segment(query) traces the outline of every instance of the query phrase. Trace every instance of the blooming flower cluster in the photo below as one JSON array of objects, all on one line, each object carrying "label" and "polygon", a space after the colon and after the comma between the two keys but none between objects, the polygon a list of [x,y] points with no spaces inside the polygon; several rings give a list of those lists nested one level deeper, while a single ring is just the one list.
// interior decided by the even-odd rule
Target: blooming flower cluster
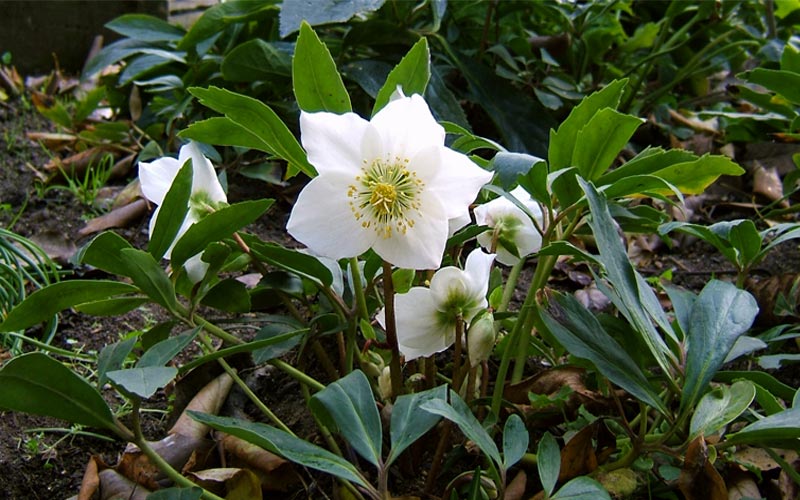
[{"label": "blooming flower cluster", "polygon": [[[494,247],[497,254],[497,261],[505,265],[514,265],[522,258],[539,250],[542,244],[542,237],[533,222],[532,218],[510,200],[504,197],[499,197],[475,208],[474,212],[477,224],[488,226],[494,230],[485,232],[478,236],[478,243],[488,251]],[[541,228],[543,216],[540,205],[520,186],[508,193],[529,210]]]},{"label": "blooming flower cluster", "polygon": [[[179,171],[186,161],[191,159],[193,172],[192,185],[188,212],[173,242],[165,254],[165,258],[170,258],[171,252],[178,239],[195,223],[210,212],[227,203],[227,197],[218,179],[214,168],[209,159],[204,156],[196,143],[190,142],[180,149],[178,158],[164,157],[149,162],[139,162],[139,176],[142,194],[151,202],[158,205],[150,220],[149,233],[151,237],[164,200]],[[199,254],[189,259],[185,265],[189,279],[198,283],[204,276],[208,266],[201,259]]]}]

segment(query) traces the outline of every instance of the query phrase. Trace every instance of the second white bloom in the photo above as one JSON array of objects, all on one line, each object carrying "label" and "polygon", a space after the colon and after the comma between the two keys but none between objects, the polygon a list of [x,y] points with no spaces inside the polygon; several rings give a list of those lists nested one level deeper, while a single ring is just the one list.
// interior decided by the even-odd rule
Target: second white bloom
[{"label": "second white bloom", "polygon": [[[489,226],[494,231],[486,231],[478,236],[478,242],[484,249],[491,249],[493,245],[497,254],[497,261],[505,265],[514,265],[522,258],[540,249],[542,244],[542,237],[529,216],[515,204],[506,198],[501,196],[474,209],[477,224]],[[531,212],[541,227],[543,220],[542,210],[537,202],[521,187],[517,187],[509,193]]]}]

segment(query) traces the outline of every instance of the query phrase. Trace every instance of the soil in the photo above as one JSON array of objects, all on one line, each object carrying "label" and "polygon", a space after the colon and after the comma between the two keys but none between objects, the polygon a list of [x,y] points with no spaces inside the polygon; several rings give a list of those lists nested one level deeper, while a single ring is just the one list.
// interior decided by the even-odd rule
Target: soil
[{"label": "soil", "polygon": [[[38,190],[36,169],[48,161],[48,155],[41,146],[27,139],[25,132],[48,130],[52,126],[23,100],[17,99],[0,104],[0,227],[10,227],[16,232],[51,248],[54,253],[62,251],[68,254],[88,240],[77,236],[90,211],[67,190]],[[53,419],[6,412],[0,414],[0,499],[67,498],[77,493],[90,456],[98,456],[106,463],[115,464],[124,447],[121,443],[81,434],[79,429],[69,429],[65,423]],[[637,256],[640,269],[646,276],[657,276],[669,269],[673,270],[673,283],[697,290],[712,277],[731,279],[731,266],[710,246],[699,241],[683,238],[682,245],[672,249],[661,246]],[[122,317],[106,319],[67,313],[61,316],[59,332],[53,342],[57,346],[93,354],[133,329],[145,328],[162,316],[155,308],[134,310]],[[321,440],[307,411],[296,382],[273,370],[247,368],[244,372],[259,396],[289,425],[312,440]],[[293,187],[283,191],[232,173],[228,176],[230,201],[269,196],[278,200],[270,212],[250,229],[262,238],[286,244],[290,241],[284,229]],[[800,252],[796,243],[788,242],[772,252],[756,271],[764,277],[800,272]],[[169,399],[162,394],[149,404],[158,411],[145,413],[145,434],[159,440],[169,426]],[[724,187],[710,192],[704,206],[716,206],[715,219],[755,216],[754,211],[739,207],[726,209],[720,201],[733,191]],[[115,230],[139,248],[146,246],[148,217],[144,216],[127,227]],[[294,493],[294,498],[321,497],[320,491],[331,491],[331,479],[315,475],[305,488]],[[795,364],[775,373],[793,387],[800,386],[800,375]],[[228,405],[255,415],[252,406],[241,393],[233,392]],[[558,286],[569,289],[582,287],[564,271]],[[520,283],[519,300],[529,277],[524,275]],[[113,181],[120,188],[131,177]],[[109,390],[104,395],[111,400],[117,397]],[[73,270],[68,262],[61,262],[65,270]],[[410,482],[408,491],[415,491]]]}]

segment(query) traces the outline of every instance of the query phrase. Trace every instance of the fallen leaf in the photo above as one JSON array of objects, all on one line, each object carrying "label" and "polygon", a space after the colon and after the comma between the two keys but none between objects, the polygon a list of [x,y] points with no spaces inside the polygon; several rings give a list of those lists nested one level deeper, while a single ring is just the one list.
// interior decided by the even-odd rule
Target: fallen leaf
[{"label": "fallen leaf", "polygon": [[92,500],[100,487],[100,481],[99,472],[107,468],[108,467],[99,456],[93,455],[90,458],[83,476],[79,492],[77,496],[77,500]]},{"label": "fallen leaf", "polygon": [[134,221],[140,219],[147,211],[147,202],[141,198],[127,205],[114,209],[110,212],[99,217],[90,220],[77,232],[81,236],[85,236],[108,229],[118,227],[127,227]]},{"label": "fallen leaf", "polygon": [[743,472],[731,467],[727,475],[728,500],[742,500],[748,498],[763,498],[757,484],[752,474]]},{"label": "fallen leaf", "polygon": [[261,486],[257,476],[251,471],[245,469],[235,468],[217,468],[189,473],[189,477],[194,479],[197,484],[208,490],[226,498],[226,500],[259,500],[263,498]]},{"label": "fallen leaf", "polygon": [[728,491],[720,474],[708,460],[708,451],[704,437],[699,436],[689,444],[685,455],[683,468],[678,479],[678,487],[687,500],[728,500]]},{"label": "fallen leaf", "polygon": [[37,244],[52,260],[60,264],[68,263],[77,250],[76,243],[63,232],[46,231],[31,236],[30,240]]},{"label": "fallen leaf", "polygon": [[112,469],[107,469],[99,472],[100,484],[100,500],[117,500],[121,499],[132,500],[145,500],[151,492],[142,486],[131,481]]},{"label": "fallen leaf", "polygon": [[[760,163],[756,161],[752,172],[753,178],[753,193],[762,195],[771,201],[777,201],[783,197],[783,185],[777,170],[777,168],[764,168]],[[779,204],[783,207],[789,207],[789,201],[785,199]]]},{"label": "fallen leaf", "polygon": [[233,383],[233,378],[225,372],[205,385],[195,396],[189,403],[173,426],[169,431],[170,434],[178,434],[200,438],[206,437],[210,429],[207,425],[199,423],[186,414],[187,410],[210,414],[217,414],[228,395]]},{"label": "fallen leaf", "polygon": [[524,495],[527,483],[527,476],[524,470],[519,470],[510,483],[506,486],[503,499],[506,500],[520,500]]},{"label": "fallen leaf", "polygon": [[788,273],[767,278],[760,278],[752,277],[747,279],[745,283],[745,289],[753,295],[759,306],[759,313],[756,320],[760,326],[773,326],[795,321],[800,318],[797,311],[800,304],[800,273]]},{"label": "fallen leaf", "polygon": [[[155,489],[171,485],[171,480],[143,454],[139,448],[133,444],[128,444],[119,463],[114,469],[122,475],[150,489]],[[206,439],[178,434],[171,434],[159,441],[149,442],[154,451],[175,469],[182,470],[192,457],[198,451],[205,456],[209,453],[214,443]]]},{"label": "fallen leaf", "polygon": [[591,473],[598,467],[598,463],[593,444],[593,439],[595,432],[596,426],[592,424],[583,428],[570,439],[561,450],[561,462],[559,476],[559,482],[565,482],[573,478]]}]

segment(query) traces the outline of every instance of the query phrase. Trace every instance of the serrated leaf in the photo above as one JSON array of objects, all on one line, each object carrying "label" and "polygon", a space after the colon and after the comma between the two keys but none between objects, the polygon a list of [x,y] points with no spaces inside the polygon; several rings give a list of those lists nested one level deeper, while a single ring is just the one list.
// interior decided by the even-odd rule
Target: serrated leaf
[{"label": "serrated leaf", "polygon": [[107,377],[113,384],[126,392],[137,396],[144,399],[151,397],[158,389],[167,385],[174,379],[178,372],[178,368],[172,367],[149,366],[149,367],[118,370],[107,372]]},{"label": "serrated leaf", "polygon": [[391,443],[391,449],[386,461],[387,467],[393,463],[401,453],[436,425],[440,418],[439,416],[422,410],[421,406],[428,401],[439,399],[444,401],[448,392],[445,384],[432,389],[412,394],[402,395],[397,398],[392,410],[390,427]]},{"label": "serrated leaf", "polygon": [[227,25],[236,22],[242,22],[259,17],[263,13],[277,8],[269,2],[255,2],[247,0],[241,1],[230,1],[213,5],[207,9],[203,13],[192,25],[188,32],[179,43],[178,48],[188,50],[195,47],[201,42],[226,29]]},{"label": "serrated leaf", "polygon": [[0,326],[0,332],[6,332],[22,330],[41,322],[49,320],[53,315],[63,310],[80,304],[108,298],[110,296],[119,295],[137,292],[137,287],[126,283],[104,280],[71,280],[51,284],[34,292],[10,311]]},{"label": "serrated leaf", "polygon": [[[258,331],[255,336],[254,341],[262,341],[284,336],[287,333],[300,331],[303,326],[294,319],[289,317],[269,315],[263,318],[267,324]],[[253,352],[253,363],[260,364],[276,358],[284,354],[299,344],[301,340],[301,336],[295,335],[289,338],[254,351]]]},{"label": "serrated leaf", "polygon": [[341,114],[351,111],[350,99],[341,77],[336,69],[336,65],[327,47],[321,41],[309,24],[304,21],[301,25],[292,62],[292,76],[295,96],[300,109],[307,112],[327,111],[333,113]]},{"label": "serrated leaf", "polygon": [[423,95],[430,78],[430,53],[426,38],[423,37],[414,45],[389,74],[386,81],[377,95],[373,109],[372,115],[377,114],[389,101],[393,93],[400,87],[406,96],[417,94]]},{"label": "serrated leaf", "polygon": [[369,382],[363,372],[357,370],[330,384],[324,389],[313,395],[309,404],[312,412],[330,428],[338,431],[357,453],[377,467],[382,463],[382,430],[381,421]]},{"label": "serrated leaf", "polygon": [[42,353],[34,352],[15,357],[5,363],[0,370],[0,409],[53,417],[84,425],[112,430],[116,429],[113,416],[109,407],[98,391],[86,381],[57,361]]}]

